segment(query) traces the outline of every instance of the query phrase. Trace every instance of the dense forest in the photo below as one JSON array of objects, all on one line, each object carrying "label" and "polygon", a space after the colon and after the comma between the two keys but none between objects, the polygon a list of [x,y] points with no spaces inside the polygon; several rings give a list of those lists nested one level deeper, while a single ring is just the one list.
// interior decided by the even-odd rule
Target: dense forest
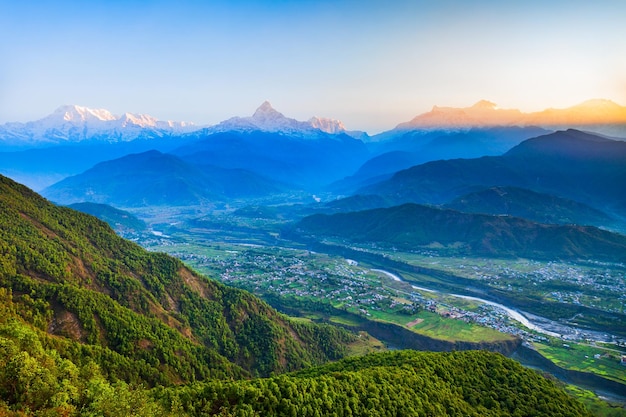
[{"label": "dense forest", "polygon": [[345,344],[354,339],[354,335],[338,328],[293,322],[247,292],[230,288],[192,272],[179,261],[164,254],[150,253],[138,246],[115,235],[109,226],[93,217],[65,208],[54,206],[28,189],[2,177],[0,182],[0,286],[9,290],[24,319],[39,329],[63,338],[53,338],[59,346],[67,340],[80,342],[81,350],[56,347],[74,359],[83,355],[85,349],[99,351],[92,354],[111,378],[152,385],[186,382],[213,377],[267,376],[273,372],[289,371],[339,358],[345,354]]},{"label": "dense forest", "polygon": [[247,292],[225,286],[187,269],[180,261],[160,253],[151,253],[115,235],[109,225],[83,213],[53,205],[30,190],[0,176],[0,394],[0,415],[90,416],[219,415],[253,416],[382,415],[586,415],[583,408],[547,379],[497,354],[473,352],[447,354],[398,352],[345,360],[321,367],[315,367],[345,357],[347,344],[354,342],[358,336],[336,327],[290,320]]}]

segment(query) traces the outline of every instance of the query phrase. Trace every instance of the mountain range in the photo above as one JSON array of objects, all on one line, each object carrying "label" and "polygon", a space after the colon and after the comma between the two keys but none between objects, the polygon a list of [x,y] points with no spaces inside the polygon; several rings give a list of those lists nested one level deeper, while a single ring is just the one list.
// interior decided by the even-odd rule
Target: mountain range
[{"label": "mountain range", "polygon": [[483,99],[470,107],[460,108],[434,106],[430,112],[420,114],[409,121],[396,126],[395,130],[400,131],[430,129],[437,129],[444,127],[455,129],[464,128],[496,126],[538,126],[550,129],[578,128],[591,130],[599,133],[620,135],[626,132],[626,107],[617,104],[609,100],[597,99],[592,99],[571,107],[563,109],[550,108],[542,111],[526,113],[516,109],[501,109],[494,103]]},{"label": "mountain range", "polygon": [[299,121],[287,117],[273,108],[266,100],[254,113],[251,117],[234,117],[210,127],[198,126],[190,122],[161,121],[149,115],[126,113],[117,116],[105,109],[96,109],[75,105],[65,105],[58,108],[51,114],[39,120],[24,123],[12,122],[0,126],[0,148],[4,150],[18,150],[27,148],[84,142],[127,142],[139,139],[152,139],[184,136],[179,140],[190,140],[184,134],[199,131],[202,136],[213,133],[231,131],[256,131],[277,132],[305,137],[315,137],[320,132],[327,134],[346,134],[359,138],[367,138],[364,132],[348,132],[341,121],[327,118],[313,117],[306,121]]},{"label": "mountain range", "polygon": [[192,123],[185,122],[161,121],[149,115],[126,113],[120,116],[114,115],[106,109],[93,109],[76,105],[66,105],[58,108],[51,114],[41,119],[25,123],[8,123],[0,126],[0,143],[4,148],[11,147],[18,148],[37,146],[46,146],[83,141],[102,141],[109,142],[130,141],[141,138],[148,139],[181,134],[199,129]]},{"label": "mountain range", "polygon": [[[120,120],[105,110],[95,110],[74,106],[65,112],[63,108],[40,121],[23,124],[7,124],[0,127],[0,172],[34,188],[40,190],[68,176],[81,173],[98,163],[122,157],[129,154],[156,150],[167,153],[181,147],[180,152],[190,156],[196,143],[206,158],[196,162],[200,165],[211,165],[227,168],[254,170],[257,165],[263,165],[271,171],[266,173],[272,178],[272,169],[281,174],[275,179],[285,182],[306,182],[308,177],[317,177],[310,172],[313,168],[322,174],[318,182],[335,180],[349,174],[365,161],[367,150],[361,140],[349,135],[365,137],[363,132],[346,132],[341,122],[329,119],[315,118],[302,122],[286,117],[265,102],[249,117],[236,117],[210,128],[201,128],[188,125],[174,129],[178,125],[172,122],[166,130],[158,122],[140,125],[141,120],[149,122],[155,120],[148,116],[137,116],[138,124],[121,124]],[[216,148],[220,152],[230,149],[223,155],[215,155]],[[310,171],[303,176],[298,173],[303,169]],[[345,164],[338,162],[342,158]],[[291,150],[294,154],[286,155]]]},{"label": "mountain range", "polygon": [[84,202],[111,204],[118,207],[211,205],[229,199],[246,197],[251,198],[284,192],[288,187],[260,176],[252,172],[234,168],[223,168],[208,164],[201,169],[176,156],[155,151],[147,151],[100,163],[81,174],[69,177],[43,190],[43,195],[52,200],[61,204],[70,204]]},{"label": "mountain range", "polygon": [[593,99],[565,109],[548,109],[527,114],[515,109],[501,109],[495,104],[484,99],[469,107],[461,108],[434,106],[431,111],[416,116],[408,122],[400,123],[394,128],[372,137],[361,131],[348,131],[341,121],[329,118],[313,117],[306,121],[300,121],[287,117],[275,110],[267,100],[249,117],[234,117],[212,126],[198,126],[190,122],[161,121],[149,115],[128,113],[116,116],[106,109],[94,109],[77,105],[65,105],[58,108],[51,114],[41,119],[24,123],[11,122],[0,125],[0,147],[4,150],[97,140],[108,142],[130,141],[140,138],[156,138],[179,135],[196,131],[204,131],[203,135],[220,132],[257,130],[313,137],[319,132],[334,134],[344,133],[367,142],[375,143],[405,134],[409,131],[427,131],[431,130],[458,131],[474,128],[505,127],[540,127],[550,130],[576,128],[611,135],[626,137],[626,108],[609,100]]},{"label": "mountain range", "polygon": [[626,262],[626,236],[591,227],[580,226],[546,225],[515,217],[467,213],[409,203],[405,205],[329,215],[319,214],[306,217],[294,226],[300,232],[320,238],[327,236],[336,237],[358,243],[372,243],[407,250],[438,250],[462,256],[521,257],[535,259],[600,259],[616,262]]},{"label": "mountain range", "polygon": [[566,130],[526,140],[503,155],[468,159],[457,159],[428,162],[396,173],[390,178],[359,190],[358,194],[377,194],[398,204],[408,202],[432,204],[445,204],[460,196],[494,186],[510,186],[527,189],[540,193],[549,194],[583,203],[607,213],[623,217],[626,213],[626,162],[626,142],[613,140],[575,130]]},{"label": "mountain range", "polygon": [[444,206],[458,211],[473,213],[479,213],[497,215],[505,215],[524,218],[540,223],[555,224],[567,224],[590,225],[606,227],[615,221],[604,213],[585,204],[547,194],[538,193],[522,188],[503,186],[505,187],[492,187],[460,196]]}]

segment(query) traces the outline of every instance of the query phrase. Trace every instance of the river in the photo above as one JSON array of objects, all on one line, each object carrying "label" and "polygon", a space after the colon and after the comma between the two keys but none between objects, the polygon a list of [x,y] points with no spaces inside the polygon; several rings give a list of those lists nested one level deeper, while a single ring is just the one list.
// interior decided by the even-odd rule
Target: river
[{"label": "river", "polygon": [[[498,303],[477,297],[447,293],[442,293],[438,291],[427,288],[411,285],[413,289],[427,292],[436,293],[468,300],[476,301],[493,306],[502,310],[512,319],[520,323],[526,327],[539,333],[555,337],[561,337],[566,334],[580,336],[579,330],[560,324],[548,319],[536,316],[520,311],[516,310]],[[405,282],[397,275],[381,269],[371,269],[372,271],[381,273],[398,282]],[[591,336],[599,341],[605,341],[608,335],[604,335],[598,332],[586,331],[584,335]],[[541,325],[536,322],[546,323],[553,329],[559,329],[558,333]],[[530,321],[528,317],[533,317],[534,323]]]}]

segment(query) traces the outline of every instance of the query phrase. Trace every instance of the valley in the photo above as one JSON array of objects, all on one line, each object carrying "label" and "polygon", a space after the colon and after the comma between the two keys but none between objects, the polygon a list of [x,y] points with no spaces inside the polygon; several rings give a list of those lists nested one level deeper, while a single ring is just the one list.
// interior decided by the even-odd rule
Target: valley
[{"label": "valley", "polygon": [[5,1],[0,8],[0,99],[0,417],[626,417],[626,24],[626,1],[311,1],[37,1]]},{"label": "valley", "polygon": [[[164,223],[162,218],[154,226],[160,236],[144,236],[140,242],[152,251],[163,251],[177,257],[195,269],[230,285],[251,291],[282,311],[318,322],[336,323],[351,329],[366,330],[383,341],[389,332],[373,329],[371,322],[388,323],[435,341],[420,345],[429,350],[447,350],[455,346],[470,346],[474,343],[496,351],[515,339],[530,347],[562,368],[593,373],[625,384],[626,378],[620,355],[626,354],[626,331],[624,287],[626,283],[624,264],[590,261],[573,262],[520,259],[445,256],[432,249],[409,252],[328,240],[318,243],[288,239],[289,232],[282,234],[287,221],[270,220],[220,212],[181,222]],[[412,346],[405,333],[403,340],[388,338],[387,343],[393,347]],[[514,319],[497,303],[522,316],[527,326]],[[511,354],[516,349],[510,347],[503,350]]]},{"label": "valley", "polygon": [[[232,390],[274,390],[275,374],[293,388],[279,395],[289,405],[299,372],[326,380],[325,363],[339,361],[348,367],[356,354],[359,378],[366,378],[369,361],[388,363],[397,351],[490,351],[489,357],[507,356],[548,376],[601,416],[618,415],[626,404],[626,381],[623,360],[626,350],[626,246],[623,183],[626,178],[626,142],[572,129],[554,132],[545,127],[485,126],[411,128],[405,124],[372,138],[363,132],[345,130],[341,122],[316,118],[304,122],[286,117],[265,101],[250,117],[234,117],[214,126],[131,139],[121,144],[113,119],[97,126],[101,135],[88,141],[68,135],[68,145],[2,152],[0,162],[14,172],[65,178],[40,190],[45,199],[3,177],[1,202],[6,209],[0,275],[8,304],[24,307],[19,326],[46,331],[37,337],[45,347],[52,336],[64,341],[61,352],[69,361],[84,361],[77,345],[103,353],[93,362],[107,380],[154,387],[143,403],[173,411],[182,403],[186,413],[194,416],[196,402],[210,408],[210,415],[241,400]],[[67,115],[96,118],[106,113],[70,106]],[[40,159],[70,150],[73,162],[66,165],[51,159],[38,166]],[[480,103],[466,111],[504,116],[489,103]],[[462,399],[472,406],[477,400],[473,394]],[[302,400],[288,410],[305,410]],[[11,397],[16,410],[26,403]],[[398,363],[390,368],[390,375],[400,372]],[[220,385],[223,378],[235,380],[232,385]],[[199,386],[212,394],[190,392]]]}]

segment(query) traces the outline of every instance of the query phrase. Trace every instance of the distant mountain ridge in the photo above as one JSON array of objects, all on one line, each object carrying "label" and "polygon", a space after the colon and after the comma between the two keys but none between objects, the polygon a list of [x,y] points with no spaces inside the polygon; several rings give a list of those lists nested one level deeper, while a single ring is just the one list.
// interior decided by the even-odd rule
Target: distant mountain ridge
[{"label": "distant mountain ridge", "polygon": [[246,117],[233,117],[213,126],[207,127],[203,129],[203,134],[208,134],[235,131],[240,131],[244,132],[257,131],[281,133],[303,137],[317,137],[320,132],[326,134],[345,134],[357,138],[361,138],[368,135],[364,132],[358,131],[347,131],[343,123],[338,120],[327,118],[313,117],[306,121],[300,121],[285,116],[280,112],[273,108],[269,101],[264,101],[256,110],[252,116]]},{"label": "distant mountain ridge", "polygon": [[441,129],[433,130],[421,130],[399,131],[397,135],[383,141],[366,143],[374,156],[366,162],[352,175],[333,185],[333,189],[344,191],[352,191],[370,184],[390,177],[397,172],[425,162],[458,158],[475,158],[483,156],[496,156],[501,155],[525,140],[552,132],[541,128],[509,126],[510,127],[487,127],[481,128],[475,127],[465,130],[458,131]]},{"label": "distant mountain ridge", "polygon": [[110,142],[129,141],[141,138],[157,138],[165,136],[185,133],[199,129],[191,122],[161,121],[149,115],[125,113],[119,117],[104,109],[93,109],[76,105],[66,105],[58,108],[51,114],[39,120],[24,123],[12,122],[0,126],[0,144],[17,146],[30,145],[49,145],[98,139]]},{"label": "distant mountain ridge", "polygon": [[568,226],[540,224],[516,217],[466,213],[409,203],[399,206],[328,215],[317,214],[304,218],[294,226],[301,232],[318,238],[332,236],[360,243],[377,243],[385,246],[413,250],[420,248],[430,250],[450,250],[457,254],[470,256],[523,257],[538,259],[598,259],[622,262],[626,260],[626,236],[587,226]]},{"label": "distant mountain ridge", "polygon": [[284,190],[282,185],[241,169],[229,169],[212,166],[197,167],[173,155],[154,151],[149,151],[99,163],[82,174],[69,177],[43,190],[41,194],[60,204],[70,204],[84,202],[111,204],[120,207],[204,205],[213,205],[229,198],[262,196],[271,193],[278,193]]},{"label": "distant mountain ridge", "polygon": [[[469,107],[459,108],[434,106],[431,111],[418,115],[409,121],[398,125],[390,132],[399,131],[448,128],[455,129],[465,129],[475,127],[504,126],[534,126],[557,130],[569,128],[587,129],[600,133],[622,135],[626,136],[626,106],[622,106],[612,101],[603,99],[592,99],[571,107],[560,109],[551,108],[541,111],[526,113],[516,109],[501,109],[494,103],[484,99]],[[388,131],[381,136],[390,135]]]},{"label": "distant mountain ridge", "polygon": [[538,193],[521,188],[504,186],[500,187],[493,187],[470,193],[460,197],[445,205],[446,208],[469,213],[479,213],[495,215],[506,215],[525,218],[539,223],[558,224],[571,224],[601,226],[611,224],[614,220],[602,212],[585,204],[547,194]]},{"label": "distant mountain ridge", "polygon": [[352,173],[370,156],[364,142],[346,134],[330,134],[317,130],[314,137],[297,134],[290,134],[278,131],[247,130],[231,131],[213,133],[206,131],[204,135],[198,135],[197,140],[170,151],[174,155],[199,167],[210,164],[228,169],[243,169],[285,184],[291,184],[304,189],[317,189]]},{"label": "distant mountain ridge", "polygon": [[84,202],[72,204],[69,207],[75,210],[94,216],[107,223],[119,234],[123,236],[135,233],[144,232],[147,228],[146,223],[138,218],[133,214],[126,211],[115,208],[109,205],[93,203]]},{"label": "distant mountain ridge", "polygon": [[464,194],[495,186],[511,186],[528,189],[536,192],[554,195],[583,203],[611,214],[626,215],[626,142],[613,140],[575,130],[567,130],[526,140],[503,155],[469,159],[458,159],[430,162],[398,172],[389,179],[361,189],[357,194],[376,194],[392,200],[397,204],[409,202],[424,204],[444,204]]}]

